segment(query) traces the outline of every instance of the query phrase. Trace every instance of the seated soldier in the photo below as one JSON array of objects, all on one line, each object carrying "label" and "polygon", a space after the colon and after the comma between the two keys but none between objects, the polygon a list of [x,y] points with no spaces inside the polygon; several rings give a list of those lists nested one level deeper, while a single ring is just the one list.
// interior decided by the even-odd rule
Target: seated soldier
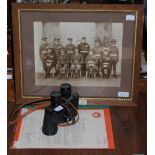
[{"label": "seated soldier", "polygon": [[54,49],[50,48],[52,47],[47,47],[46,55],[44,55],[43,62],[43,67],[45,72],[44,77],[45,78],[51,77],[50,76],[50,72],[52,72],[53,78],[56,72],[55,66],[56,64],[56,57],[54,53]]},{"label": "seated soldier", "polygon": [[47,48],[43,50],[40,52],[40,58],[42,62],[42,64],[46,56],[47,52]]},{"label": "seated soldier", "polygon": [[41,50],[40,51],[39,55],[40,53],[40,57],[43,67],[44,78],[46,78],[45,72],[46,64],[46,58],[47,52],[47,48],[45,48]]},{"label": "seated soldier", "polygon": [[110,78],[111,70],[111,60],[109,48],[104,48],[103,51],[102,56],[100,62],[100,76],[104,78]]},{"label": "seated soldier", "polygon": [[87,56],[85,61],[86,65],[86,77],[87,79],[88,75],[93,77],[96,78],[96,76],[98,69],[97,64],[97,60],[95,56],[94,55],[94,51],[92,49],[89,51],[89,55]]},{"label": "seated soldier", "polygon": [[80,78],[81,76],[81,67],[84,62],[84,60],[82,54],[79,53],[79,50],[77,46],[75,49],[75,53],[76,54],[72,55],[70,63],[71,63],[71,67],[70,70],[72,75],[74,73],[72,72],[76,69],[77,70],[79,70],[80,74]]},{"label": "seated soldier", "polygon": [[60,51],[60,55],[57,56],[57,60],[56,69],[57,73],[61,75],[62,71],[61,73],[62,70],[64,74],[64,69],[65,71],[66,77],[68,75],[69,71],[69,58],[67,54],[66,53],[64,48],[61,48]]}]

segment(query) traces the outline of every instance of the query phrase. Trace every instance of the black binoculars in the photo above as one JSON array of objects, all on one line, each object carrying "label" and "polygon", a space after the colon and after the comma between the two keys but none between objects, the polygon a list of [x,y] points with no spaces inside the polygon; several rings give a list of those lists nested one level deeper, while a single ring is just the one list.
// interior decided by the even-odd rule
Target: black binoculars
[{"label": "black binoculars", "polygon": [[42,131],[45,135],[51,136],[56,134],[58,130],[58,126],[61,125],[62,125],[71,121],[73,121],[73,125],[74,124],[76,116],[77,116],[78,112],[77,110],[79,105],[79,96],[77,93],[73,92],[72,93],[71,85],[67,83],[65,83],[60,86],[60,91],[55,91],[50,94],[51,105],[49,107],[45,108],[45,112],[44,117]]}]

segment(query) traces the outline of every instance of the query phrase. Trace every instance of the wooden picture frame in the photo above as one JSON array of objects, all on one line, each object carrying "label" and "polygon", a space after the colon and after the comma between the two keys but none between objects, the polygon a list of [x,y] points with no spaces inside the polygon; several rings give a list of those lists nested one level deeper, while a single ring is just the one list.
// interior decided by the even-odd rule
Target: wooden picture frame
[{"label": "wooden picture frame", "polygon": [[[140,63],[140,54],[142,42],[143,16],[143,5],[111,5],[107,4],[101,5],[89,5],[75,4],[63,5],[57,4],[53,5],[45,4],[12,4],[13,26],[14,54],[15,77],[16,91],[16,102],[20,103],[40,98],[48,97],[51,91],[58,90],[61,83],[67,82],[73,84],[73,91],[79,92],[81,100],[88,100],[88,105],[114,105],[131,106],[137,104]],[[69,36],[74,41],[75,47],[83,57],[83,63],[80,64],[81,74],[80,79],[72,77],[70,72],[73,58],[73,54],[69,56],[66,46]],[[42,51],[39,55],[39,51],[42,46],[42,40],[48,44],[48,48],[54,50],[57,60],[54,67],[54,78],[51,74],[46,80],[42,76],[51,72],[46,72],[46,68],[44,68],[44,62],[48,62],[41,59]],[[64,57],[61,46],[56,54],[56,48],[54,47],[54,43],[65,47],[66,60],[63,60],[67,65],[66,69],[64,64],[60,70],[60,58]],[[92,50],[93,54],[91,58],[91,52],[87,53],[85,59],[80,46],[80,40],[83,45],[90,46],[88,51]],[[98,43],[101,50],[100,55],[97,60],[95,53],[96,44]],[[118,58],[116,63],[112,64],[112,56],[116,57],[116,54]],[[88,62],[87,60],[95,61],[95,65],[91,68],[90,61]],[[109,65],[110,69],[104,70],[105,64]],[[117,74],[117,78],[113,78],[113,74]],[[105,59],[107,61],[109,56],[110,61],[105,63]],[[116,48],[111,48],[115,43]],[[115,53],[118,49],[119,56]],[[67,74],[68,72],[68,79],[65,79]],[[63,66],[65,74],[63,76]],[[61,39],[62,43],[58,43]],[[90,55],[90,59],[86,59]],[[74,69],[74,77],[76,73]],[[105,76],[110,75],[110,78]],[[45,50],[45,53],[49,50]]]}]

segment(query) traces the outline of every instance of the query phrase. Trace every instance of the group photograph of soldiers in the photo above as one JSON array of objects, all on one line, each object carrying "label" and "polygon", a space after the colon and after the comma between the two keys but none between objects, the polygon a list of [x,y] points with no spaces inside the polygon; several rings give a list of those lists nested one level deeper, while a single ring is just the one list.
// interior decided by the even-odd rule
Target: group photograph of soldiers
[{"label": "group photograph of soldiers", "polygon": [[[105,40],[106,36],[100,36],[89,30],[92,30],[91,26],[97,28],[92,24],[79,23],[84,27],[78,28],[76,26],[77,32],[74,32],[73,30],[74,23],[63,23],[63,26],[57,30],[60,24],[56,24],[50,23],[53,28],[52,34],[50,28],[46,27],[43,29],[47,29],[47,31],[40,39],[40,43],[36,44],[36,48],[35,52],[36,56],[36,71],[38,68],[38,72],[36,72],[36,76],[37,84],[42,85],[56,84],[57,85],[62,82],[69,82],[73,85],[94,85],[92,86],[99,85],[105,83],[105,86],[120,86],[120,80],[121,74],[120,70],[121,58],[120,56],[122,53],[120,46],[120,40],[117,36],[109,37]],[[52,37],[55,31],[59,33],[58,37]],[[66,26],[73,24],[73,25],[70,29]],[[36,40],[39,38],[36,36]],[[101,32],[96,32],[99,34]],[[69,34],[67,38],[67,33]]]},{"label": "group photograph of soldiers", "polygon": [[109,47],[102,47],[99,39],[94,40],[94,49],[90,49],[90,47],[89,43],[87,43],[86,37],[82,37],[81,39],[81,43],[76,46],[72,43],[73,39],[74,38],[68,38],[68,43],[65,47],[60,44],[60,38],[55,38],[52,46],[48,42],[48,38],[44,37],[43,39],[42,37],[42,43],[40,47],[40,51],[39,52],[44,71],[44,79],[48,78],[52,78],[65,79],[67,80],[71,78],[79,79],[83,77],[86,78],[102,78],[109,79],[113,76],[115,78],[117,78],[116,71],[116,67],[119,60],[119,51],[117,47],[116,46],[116,42],[118,42],[114,39],[111,40],[111,46]]}]

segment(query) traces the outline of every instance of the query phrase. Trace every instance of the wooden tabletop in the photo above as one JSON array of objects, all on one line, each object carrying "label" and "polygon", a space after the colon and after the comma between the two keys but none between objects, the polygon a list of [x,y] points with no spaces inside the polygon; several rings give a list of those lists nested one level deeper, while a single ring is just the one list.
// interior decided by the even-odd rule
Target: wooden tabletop
[{"label": "wooden tabletop", "polygon": [[[113,127],[114,139],[116,147],[115,150],[97,150],[93,149],[89,150],[74,150],[72,149],[68,150],[68,149],[64,150],[36,149],[22,149],[20,150],[14,149],[15,150],[9,149],[10,144],[12,141],[15,128],[16,127],[12,127],[8,126],[8,155],[122,155],[143,154],[148,154],[146,153],[147,147],[146,149],[147,143],[147,139],[146,135],[147,129],[146,125],[147,125],[146,121],[147,116],[146,101],[147,98],[146,93],[142,93],[140,94],[139,95],[139,106],[137,107],[110,107],[112,122]],[[8,116],[9,116],[16,106],[14,103],[8,103]]]}]

